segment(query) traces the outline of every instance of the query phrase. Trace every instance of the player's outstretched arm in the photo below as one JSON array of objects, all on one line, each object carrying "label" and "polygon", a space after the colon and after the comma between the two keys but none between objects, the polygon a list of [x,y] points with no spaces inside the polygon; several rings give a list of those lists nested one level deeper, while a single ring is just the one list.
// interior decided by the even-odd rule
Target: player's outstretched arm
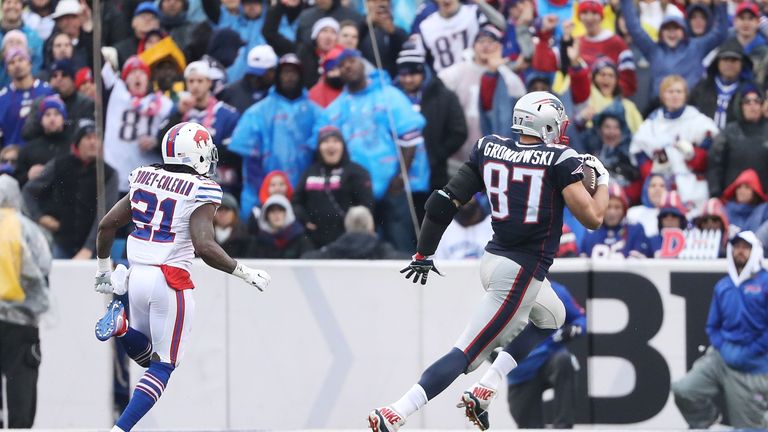
[{"label": "player's outstretched arm", "polygon": [[426,214],[421,228],[416,251],[409,266],[401,270],[407,279],[412,279],[414,283],[420,280],[422,284],[426,284],[428,273],[432,271],[441,274],[435,267],[431,257],[435,252],[442,236],[460,207],[470,200],[473,194],[482,189],[482,182],[476,170],[469,163],[465,163],[451,179],[444,189],[433,191],[425,205]]},{"label": "player's outstretched arm", "polygon": [[251,285],[257,287],[261,292],[268,285],[271,279],[266,271],[253,269],[239,263],[228,255],[215,240],[213,220],[217,208],[212,204],[204,204],[193,211],[190,220],[190,233],[194,248],[197,253],[206,264],[216,269],[239,277]]}]

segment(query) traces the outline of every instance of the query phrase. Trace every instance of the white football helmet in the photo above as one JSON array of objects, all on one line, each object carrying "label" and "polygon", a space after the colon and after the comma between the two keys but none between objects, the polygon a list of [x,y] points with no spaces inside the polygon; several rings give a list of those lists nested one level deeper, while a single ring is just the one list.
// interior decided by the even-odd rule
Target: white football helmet
[{"label": "white football helmet", "polygon": [[517,101],[514,107],[513,114],[512,130],[524,135],[533,136],[539,138],[546,144],[568,144],[568,138],[565,134],[569,122],[563,104],[556,96],[548,92],[539,91],[526,94]]},{"label": "white football helmet", "polygon": [[164,136],[162,142],[162,152],[164,164],[185,165],[191,167],[201,175],[210,176],[215,172],[218,155],[217,149],[212,140],[210,132],[202,125],[191,122],[183,122],[172,127]]}]

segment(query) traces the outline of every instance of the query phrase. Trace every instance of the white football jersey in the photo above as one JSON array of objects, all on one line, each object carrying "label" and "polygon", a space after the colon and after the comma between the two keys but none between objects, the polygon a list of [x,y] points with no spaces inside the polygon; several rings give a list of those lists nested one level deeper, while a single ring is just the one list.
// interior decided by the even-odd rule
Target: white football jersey
[{"label": "white football jersey", "polygon": [[[143,152],[139,147],[138,138],[144,136],[156,137],[163,122],[169,115],[173,107],[172,101],[164,95],[152,93],[139,99],[134,98],[128,90],[125,84],[107,64],[102,73],[106,87],[111,90],[107,107],[104,137],[104,160],[118,172],[118,191],[127,191],[129,186],[128,181],[129,173],[137,167],[162,162],[159,153],[153,150]],[[155,111],[155,115],[151,116],[145,113]]]},{"label": "white football jersey", "polygon": [[437,72],[458,62],[462,62],[462,55],[463,51],[473,46],[474,40],[481,26],[488,21],[475,4],[462,4],[458,12],[450,18],[444,18],[436,10],[421,22],[417,30],[424,48],[431,55],[433,69]]},{"label": "white football jersey", "polygon": [[205,177],[191,174],[170,172],[159,167],[147,166],[135,169],[129,176],[132,219],[136,227],[127,240],[127,253],[130,264],[167,265],[189,270],[194,254],[189,225],[190,218],[193,211],[203,204],[212,203],[219,206],[223,195],[220,186],[214,181]]}]

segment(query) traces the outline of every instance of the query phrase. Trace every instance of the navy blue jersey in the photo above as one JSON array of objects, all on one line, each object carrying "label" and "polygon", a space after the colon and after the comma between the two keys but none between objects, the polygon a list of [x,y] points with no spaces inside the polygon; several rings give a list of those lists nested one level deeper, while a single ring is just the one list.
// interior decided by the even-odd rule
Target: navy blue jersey
[{"label": "navy blue jersey", "polygon": [[489,135],[478,140],[470,155],[470,164],[474,165],[482,179],[491,207],[493,237],[486,247],[486,251],[513,259],[540,280],[545,277],[557,251],[562,230],[564,202],[562,191],[565,187],[583,178],[581,161],[577,152],[567,146],[551,144],[523,145],[513,140],[495,135]]}]

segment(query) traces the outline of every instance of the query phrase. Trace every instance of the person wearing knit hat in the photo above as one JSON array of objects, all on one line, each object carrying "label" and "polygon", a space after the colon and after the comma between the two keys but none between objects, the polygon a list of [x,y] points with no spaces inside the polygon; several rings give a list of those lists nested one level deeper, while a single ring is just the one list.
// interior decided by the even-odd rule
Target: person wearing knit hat
[{"label": "person wearing knit hat", "polygon": [[[398,78],[395,85],[409,97],[415,109],[425,117],[426,121],[424,132],[425,146],[429,157],[430,171],[430,189],[439,189],[447,183],[447,159],[460,148],[467,137],[467,127],[461,104],[455,94],[446,88],[443,82],[437,77],[428,78],[426,72],[426,60],[423,51],[414,43],[409,41],[404,44],[397,59]],[[414,194],[414,199],[427,198],[419,194]]]},{"label": "person wearing knit hat", "polygon": [[219,157],[216,169],[218,177],[218,183],[224,190],[236,193],[240,191],[241,177],[241,161],[240,157],[229,151],[227,145],[240,117],[239,112],[232,106],[216,98],[212,93],[213,71],[208,61],[198,60],[187,65],[184,74],[186,89],[180,96],[175,109],[157,135],[164,136],[174,126],[183,122],[194,122],[202,125],[210,132],[213,143],[217,146]]},{"label": "person wearing knit hat", "polygon": [[160,161],[160,154],[156,149],[159,144],[158,133],[173,108],[173,102],[159,91],[152,91],[149,67],[139,56],[133,56],[124,63],[121,77],[111,68],[109,62],[101,71],[105,88],[111,92],[105,111],[106,115],[104,133],[104,160],[118,171],[120,192],[127,192],[129,185],[128,177],[131,171],[139,166],[151,165]]},{"label": "person wearing knit hat", "polygon": [[580,88],[577,84],[582,81],[578,76],[583,76],[585,85],[589,88],[587,108],[577,114],[576,120],[582,122],[585,127],[589,129],[593,127],[595,117],[607,111],[616,112],[622,115],[623,131],[627,134],[635,132],[643,122],[643,118],[636,106],[630,99],[624,96],[620,81],[621,73],[617,65],[608,57],[602,56],[595,59],[591,67],[591,79],[587,84],[587,78],[589,71],[585,69],[571,68],[570,73],[573,89]]},{"label": "person wearing knit hat", "polygon": [[336,46],[326,54],[321,64],[323,73],[317,83],[310,88],[309,95],[310,99],[319,105],[324,108],[331,104],[343,90],[344,83],[340,76],[339,63],[339,58],[345,49],[341,46]]},{"label": "person wearing knit hat", "polygon": [[[64,123],[67,119],[67,110],[63,101],[59,95],[55,94],[44,98],[43,98],[38,111],[38,119],[43,122],[43,126],[45,130],[55,130],[62,131]],[[58,113],[58,121],[46,123],[46,119],[51,118],[57,118],[50,115],[54,112]]]},{"label": "person wearing knit hat", "polygon": [[[637,88],[637,78],[635,72],[635,61],[631,50],[622,38],[602,28],[604,4],[598,0],[581,0],[578,7],[578,16],[585,29],[585,35],[579,38],[579,56],[586,64],[588,68],[592,68],[595,62],[603,56],[615,64],[618,71],[618,81],[622,94],[626,97],[633,96]],[[561,54],[561,59],[568,61],[567,56]]]},{"label": "person wearing knit hat", "polygon": [[[43,68],[44,60],[44,43],[33,30],[24,24],[24,22],[20,22],[19,25],[12,25],[6,28],[0,24],[0,38],[2,41],[2,49],[0,57],[0,86],[4,86],[10,83],[11,79],[7,73],[3,61],[6,50],[13,47],[26,49],[30,56],[32,67],[32,74],[37,77]],[[4,8],[12,3],[18,4],[18,2],[1,2]],[[6,16],[0,19],[0,23],[4,23]]]},{"label": "person wearing knit hat", "polygon": [[40,175],[45,164],[55,157],[68,154],[70,149],[71,139],[64,126],[67,120],[67,110],[63,100],[59,96],[54,94],[43,98],[35,114],[28,120],[37,122],[37,128],[40,132],[35,135],[22,149],[20,153],[17,168],[17,178],[22,185],[28,181]]},{"label": "person wearing knit hat", "polygon": [[603,9],[604,5],[600,1],[596,0],[581,0],[578,4],[577,12],[579,16],[586,13],[590,12],[599,15],[600,19],[602,20],[604,14]]},{"label": "person wearing knit hat", "polygon": [[20,48],[24,48],[29,49],[28,40],[27,36],[20,30],[15,29],[9,31],[3,36],[2,41],[2,49],[4,50],[15,47]]},{"label": "person wearing knit hat", "polygon": [[96,90],[92,71],[90,67],[83,67],[76,72],[75,79],[75,84],[77,91],[81,93],[85,96],[92,100],[95,100],[96,94]]},{"label": "person wearing knit hat", "polygon": [[298,183],[292,200],[297,218],[306,228],[307,234],[317,249],[335,240],[344,233],[344,217],[349,208],[360,205],[373,209],[373,200],[370,176],[364,168],[351,160],[341,130],[331,124],[320,128],[317,135],[317,148],[313,162],[304,172]]},{"label": "person wearing knit hat", "polygon": [[586,233],[583,239],[580,249],[583,256],[592,257],[609,258],[615,255],[638,258],[652,257],[651,243],[645,235],[643,227],[638,224],[631,224],[626,221],[626,215],[629,203],[623,189],[616,183],[610,183],[609,188],[609,201],[602,226],[596,230]]},{"label": "person wearing knit hat", "polygon": [[314,86],[320,78],[323,71],[322,66],[327,56],[334,52],[338,45],[339,24],[333,17],[325,17],[316,21],[312,27],[311,37],[312,43],[306,46],[302,45],[298,48],[297,54],[300,59],[303,66],[303,82],[305,87],[310,88]]},{"label": "person wearing knit hat", "polygon": [[54,92],[46,82],[36,79],[32,73],[32,66],[30,54],[27,48],[19,47],[8,47],[4,53],[5,68],[12,82],[0,91],[0,145],[16,144],[23,145],[26,140],[22,135],[22,129],[27,116],[34,110],[33,103],[35,99],[50,95]]},{"label": "person wearing knit hat", "polygon": [[314,23],[312,27],[311,36],[312,41],[316,41],[322,31],[326,29],[338,35],[340,28],[339,24],[334,18],[330,17],[324,17]]}]

